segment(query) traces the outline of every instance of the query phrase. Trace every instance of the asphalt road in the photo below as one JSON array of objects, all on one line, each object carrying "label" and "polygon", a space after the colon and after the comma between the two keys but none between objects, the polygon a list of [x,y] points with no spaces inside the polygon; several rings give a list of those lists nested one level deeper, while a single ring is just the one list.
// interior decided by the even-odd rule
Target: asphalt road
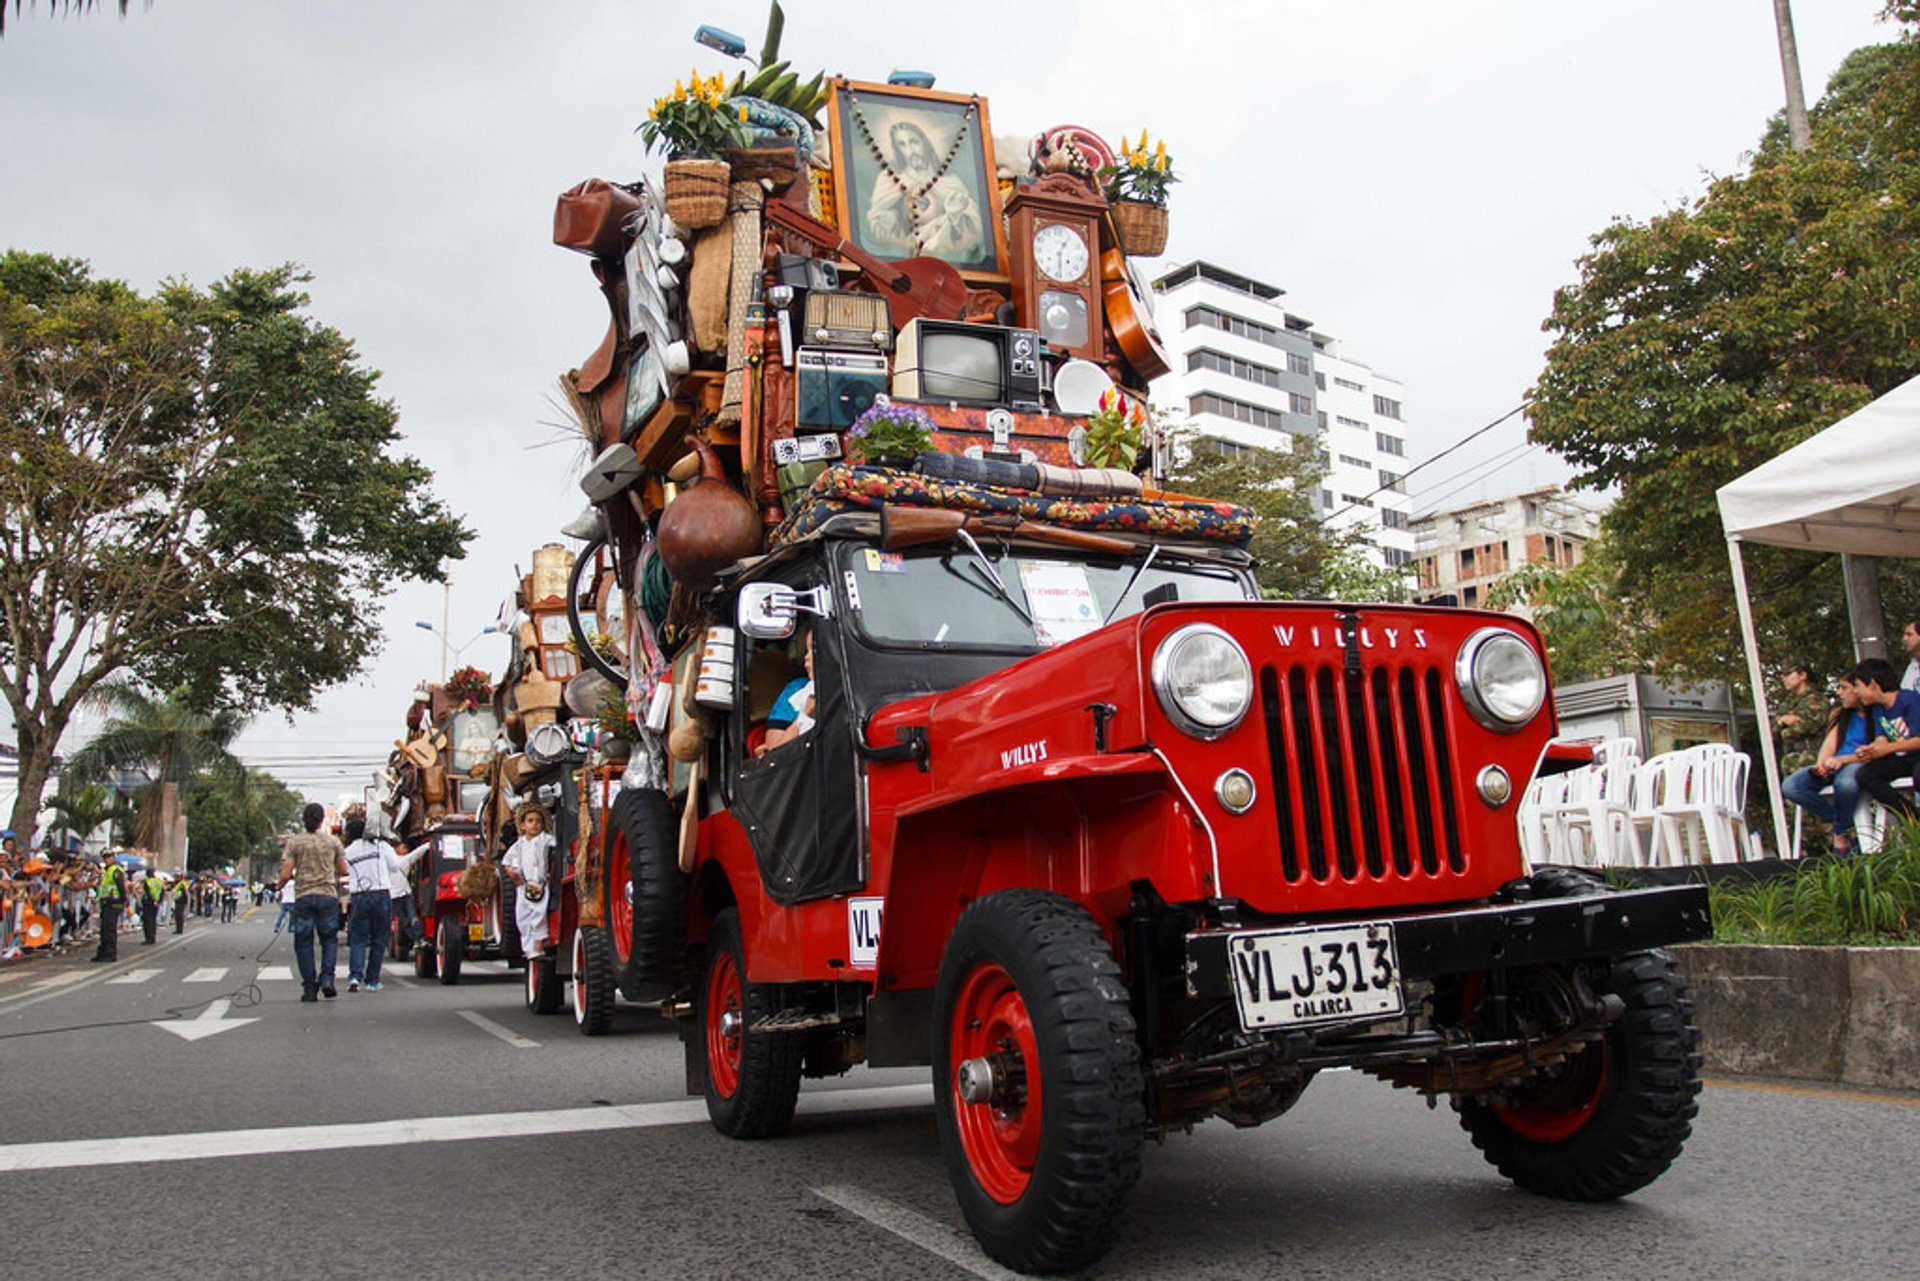
[{"label": "asphalt road", "polygon": [[[732,1143],[708,1128],[700,1101],[682,1095],[682,1050],[673,1026],[648,1009],[622,1008],[612,1036],[583,1038],[566,1015],[541,1019],[523,1011],[518,972],[475,965],[451,988],[389,971],[387,990],[301,1005],[289,947],[265,909],[227,926],[200,922],[150,948],[124,935],[117,966],[88,965],[85,953],[0,967],[0,1243],[6,1276],[305,1276],[340,1271],[436,1276],[855,1277],[934,1279],[1007,1276],[974,1248],[947,1184],[923,1072],[862,1072],[806,1086],[792,1135],[766,1143]],[[1575,1207],[1514,1192],[1474,1151],[1447,1108],[1344,1072],[1318,1079],[1292,1114],[1253,1132],[1213,1123],[1148,1149],[1143,1180],[1109,1257],[1091,1274],[1102,1277],[1734,1278],[1920,1277],[1910,1191],[1920,1180],[1920,1098],[1710,1082],[1688,1151],[1660,1182],[1622,1203]],[[121,1228],[100,1230],[104,1206]]]}]

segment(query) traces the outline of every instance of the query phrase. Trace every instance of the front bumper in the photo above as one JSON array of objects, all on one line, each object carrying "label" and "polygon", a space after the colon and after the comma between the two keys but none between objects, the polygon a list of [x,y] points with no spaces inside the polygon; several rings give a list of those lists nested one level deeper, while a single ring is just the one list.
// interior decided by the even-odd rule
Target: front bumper
[{"label": "front bumper", "polygon": [[[1396,940],[1402,982],[1455,974],[1604,957],[1711,937],[1712,927],[1706,886],[1686,885],[1540,900],[1438,913],[1371,918],[1351,924],[1387,923]],[[1193,932],[1186,937],[1188,995],[1201,999],[1230,999],[1235,995],[1228,960],[1229,943],[1246,929],[1218,929]]]}]

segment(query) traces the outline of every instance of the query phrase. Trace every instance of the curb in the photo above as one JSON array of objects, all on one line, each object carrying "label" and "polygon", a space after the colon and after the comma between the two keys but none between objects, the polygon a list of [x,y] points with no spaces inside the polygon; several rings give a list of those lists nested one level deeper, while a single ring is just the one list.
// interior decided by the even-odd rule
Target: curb
[{"label": "curb", "polygon": [[1762,1076],[1910,1091],[1920,1090],[1920,948],[1816,947],[1694,944],[1672,949],[1691,984],[1696,1020],[1702,1030],[1705,1067],[1709,1073]]}]

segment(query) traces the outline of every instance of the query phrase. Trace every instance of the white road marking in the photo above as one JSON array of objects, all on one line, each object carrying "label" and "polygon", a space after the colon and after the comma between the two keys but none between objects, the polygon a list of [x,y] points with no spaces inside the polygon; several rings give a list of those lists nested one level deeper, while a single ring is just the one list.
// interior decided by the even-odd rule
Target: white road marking
[{"label": "white road marking", "polygon": [[811,1189],[815,1194],[856,1216],[976,1276],[994,1281],[1018,1281],[1019,1275],[986,1258],[970,1237],[903,1206],[850,1186],[830,1186]]},{"label": "white road marking", "polygon": [[455,1013],[488,1033],[517,1048],[537,1048],[541,1043],[522,1036],[474,1011],[458,1010]]},{"label": "white road marking", "polygon": [[[96,972],[88,973],[67,985],[43,992],[33,989],[0,998],[0,1006],[4,1006],[8,1012],[15,1012],[46,1001],[55,999],[114,978],[131,970],[136,963],[130,960],[124,963],[115,962],[124,968],[109,968]],[[154,951],[141,953],[140,960],[154,960],[162,953],[193,939],[196,935],[181,935],[157,944]],[[77,975],[83,975],[83,971],[73,971]]]},{"label": "white road marking", "polygon": [[49,976],[34,984],[32,990],[37,992],[61,988],[82,981],[89,977],[85,971],[70,971],[65,973]]},{"label": "white road marking", "polygon": [[12,982],[27,976],[23,973],[18,971],[12,971],[14,972],[0,973],[0,983]]},{"label": "white road marking", "polygon": [[[348,1149],[662,1127],[703,1122],[708,1118],[702,1099],[531,1112],[429,1117],[379,1122],[73,1140],[0,1146],[0,1172],[210,1159]],[[931,1105],[931,1086],[925,1084],[850,1090],[825,1090],[800,1096],[801,1115],[830,1115]]]},{"label": "white road marking", "polygon": [[228,1020],[224,1018],[232,1003],[229,999],[221,998],[213,1001],[193,1020],[155,1020],[154,1025],[192,1042],[257,1021],[257,1018],[240,1018]]},{"label": "white road marking", "polygon": [[159,968],[138,968],[127,973],[106,980],[107,985],[132,984],[139,984],[147,982],[163,971]]},{"label": "white road marking", "polygon": [[256,977],[256,981],[293,981],[295,977],[292,966],[269,966],[261,969]]},{"label": "white road marking", "polygon": [[223,980],[227,972],[226,967],[205,967],[195,969],[182,981],[186,983],[199,983],[218,982]]}]

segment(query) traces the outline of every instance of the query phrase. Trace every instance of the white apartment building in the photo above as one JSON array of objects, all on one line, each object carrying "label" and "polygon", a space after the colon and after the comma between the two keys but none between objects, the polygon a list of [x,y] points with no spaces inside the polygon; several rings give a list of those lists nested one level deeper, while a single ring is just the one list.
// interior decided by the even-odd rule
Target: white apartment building
[{"label": "white apartment building", "polygon": [[1284,290],[1201,260],[1172,269],[1154,281],[1156,321],[1174,371],[1151,384],[1153,405],[1189,420],[1215,448],[1255,447],[1290,451],[1296,436],[1312,438],[1324,449],[1330,466],[1315,508],[1342,527],[1359,527],[1379,565],[1396,569],[1412,561],[1411,504],[1401,481],[1408,464],[1402,385],[1351,356],[1343,342],[1322,332],[1283,303]]}]

